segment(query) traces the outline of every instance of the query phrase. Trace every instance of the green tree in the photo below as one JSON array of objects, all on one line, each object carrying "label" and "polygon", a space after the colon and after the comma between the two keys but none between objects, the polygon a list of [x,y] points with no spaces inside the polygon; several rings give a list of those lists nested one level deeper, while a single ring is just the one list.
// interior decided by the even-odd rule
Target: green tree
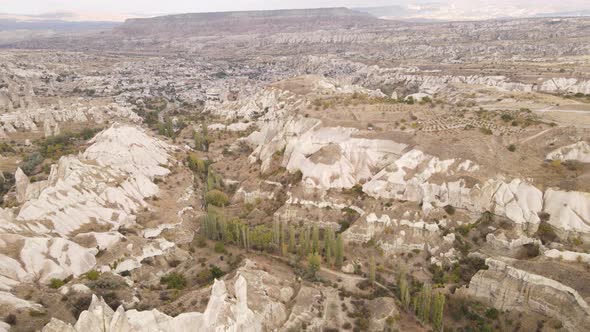
[{"label": "green tree", "polygon": [[326,245],[325,248],[325,254],[326,262],[328,266],[332,266],[332,256],[331,247],[330,245]]},{"label": "green tree", "polygon": [[259,225],[254,227],[249,235],[249,239],[253,248],[255,248],[259,250],[263,250],[268,251],[272,246],[272,229],[265,225]]},{"label": "green tree", "polygon": [[417,315],[420,320],[424,323],[428,323],[430,320],[430,313],[432,297],[432,291],[430,285],[424,284],[421,290],[417,296],[419,297],[419,305],[417,309]]},{"label": "green tree", "polygon": [[205,196],[205,200],[208,205],[210,204],[218,207],[222,207],[227,205],[229,201],[229,198],[222,192],[216,189],[215,189],[208,191]]},{"label": "green tree", "polygon": [[400,293],[400,300],[406,310],[410,309],[411,296],[410,295],[408,283],[405,273],[399,277],[398,282],[398,286]]},{"label": "green tree", "polygon": [[208,129],[206,123],[202,123],[201,126],[201,130],[199,131],[195,131],[194,133],[195,149],[201,151],[206,152],[209,150],[209,146],[211,142],[211,140],[208,134]]},{"label": "green tree", "polygon": [[376,265],[375,261],[374,256],[371,256],[370,260],[369,269],[369,281],[374,284],[375,283],[376,273]]},{"label": "green tree", "polygon": [[166,284],[168,289],[182,289],[186,287],[187,283],[186,279],[183,274],[178,273],[174,272],[167,275],[161,277],[160,282],[160,283],[165,284]]},{"label": "green tree", "polygon": [[281,233],[281,229],[280,222],[278,221],[273,221],[272,228],[272,239],[273,245],[275,245],[278,249],[280,245]]},{"label": "green tree", "polygon": [[319,232],[319,228],[317,224],[317,223],[313,225],[312,244],[312,252],[315,253],[319,253],[320,251]]},{"label": "green tree", "polygon": [[443,320],[445,301],[445,295],[441,293],[437,292],[434,296],[431,313],[432,315],[432,324],[435,332],[443,332]]},{"label": "green tree", "polygon": [[309,229],[310,228],[306,227],[303,232],[302,236],[300,236],[300,253],[301,257],[305,257],[310,251],[310,236]]},{"label": "green tree", "polygon": [[315,253],[310,253],[307,257],[307,273],[309,278],[314,279],[317,277],[317,273],[321,268],[321,257],[319,254]]},{"label": "green tree", "polygon": [[296,252],[295,251],[296,242],[295,237],[295,230],[293,225],[290,225],[289,228],[289,243],[288,250],[292,253]]},{"label": "green tree", "polygon": [[340,268],[343,264],[344,250],[344,242],[342,237],[342,233],[340,233],[337,238],[336,244],[335,257],[335,262],[336,266]]}]

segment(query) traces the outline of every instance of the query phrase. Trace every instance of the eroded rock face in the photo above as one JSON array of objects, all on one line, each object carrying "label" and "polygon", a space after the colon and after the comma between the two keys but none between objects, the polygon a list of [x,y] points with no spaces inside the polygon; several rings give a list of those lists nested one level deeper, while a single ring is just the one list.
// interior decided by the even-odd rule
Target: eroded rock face
[{"label": "eroded rock face", "polygon": [[234,101],[226,101],[222,103],[208,101],[204,110],[228,119],[239,119],[252,120],[256,119],[267,120],[274,120],[284,116],[288,111],[304,105],[304,101],[296,98],[293,94],[286,91],[274,88],[269,88],[260,91],[248,97]]},{"label": "eroded rock face", "polygon": [[586,163],[590,163],[590,146],[586,141],[581,141],[576,143],[566,146],[560,148],[553,151],[546,156],[546,159],[551,160],[572,161],[576,161]]},{"label": "eroded rock face", "polygon": [[425,153],[419,150],[414,149],[402,155],[398,160],[387,166],[363,185],[363,191],[374,197],[406,200],[419,202],[424,200],[426,204],[425,209],[429,208],[437,201],[444,205],[461,206],[469,202],[468,195],[469,191],[463,180],[438,185],[429,183],[429,179],[436,174],[440,174],[448,176],[458,172],[470,172],[478,170],[479,166],[468,160],[462,161],[453,159],[443,160]]},{"label": "eroded rock face", "polygon": [[298,170],[302,172],[304,184],[308,187],[326,190],[332,188],[350,188],[356,184],[371,178],[375,172],[399,157],[407,145],[385,140],[355,138],[351,137],[356,130],[351,128],[331,127],[326,127],[315,130],[311,130],[294,139],[290,140],[286,147],[283,162],[288,170],[292,172]]},{"label": "eroded rock face", "polygon": [[[88,309],[81,314],[75,325],[71,325],[53,318],[43,329],[42,332],[81,332],[94,331],[101,332],[194,331],[241,331],[252,332],[277,329],[287,318],[286,306],[280,301],[288,301],[293,294],[293,290],[289,287],[277,288],[279,281],[276,277],[257,269],[254,263],[248,260],[237,272],[236,277],[229,281],[215,280],[211,290],[211,295],[207,306],[204,312],[187,312],[174,317],[166,315],[155,309],[150,311],[125,310],[121,305],[115,312],[100,298],[93,295],[92,301]],[[226,287],[226,282],[233,282],[233,292],[229,291]]]},{"label": "eroded rock face", "polygon": [[31,108],[24,111],[20,111],[2,114],[0,117],[0,136],[17,131],[30,131],[34,132],[39,131],[41,126],[45,136],[57,135],[61,132],[59,123],[67,122],[84,123],[88,122],[95,123],[101,123],[105,122],[105,118],[123,118],[131,122],[137,123],[141,122],[141,118],[130,109],[114,104],[101,107],[87,107],[79,105],[70,109],[36,108]]},{"label": "eroded rock face", "polygon": [[[52,167],[48,180],[31,183],[20,169],[16,172],[18,201],[25,202],[19,210],[2,210],[0,214],[0,289],[8,290],[20,282],[35,282],[46,283],[53,278],[63,279],[71,275],[78,276],[95,267],[98,249],[107,249],[120,240],[122,235],[111,232],[95,232],[85,234],[94,238],[98,248],[86,248],[70,240],[69,236],[87,224],[106,225],[115,230],[124,225],[135,221],[135,212],[147,205],[145,198],[158,194],[159,188],[153,181],[155,177],[167,175],[169,171],[165,166],[169,163],[172,147],[157,139],[153,138],[137,127],[115,124],[95,137],[86,151],[78,156],[64,156]],[[145,247],[143,254],[138,259],[155,256],[175,245],[169,242],[157,241]]]},{"label": "eroded rock face", "polygon": [[354,138],[354,128],[322,127],[320,120],[290,118],[262,124],[260,130],[250,135],[246,140],[254,149],[249,161],[261,161],[263,172],[267,170],[276,153],[284,149],[282,164],[290,172],[301,171],[303,184],[309,188],[325,190],[350,188],[363,181],[363,191],[374,198],[404,200],[421,203],[423,212],[427,213],[434,208],[449,205],[476,213],[482,213],[488,211],[511,220],[526,234],[536,233],[540,222],[539,213],[546,212],[551,215],[550,224],[561,231],[561,235],[590,233],[590,216],[587,193],[572,193],[551,189],[544,193],[532,184],[522,179],[493,178],[480,183],[467,183],[465,176],[480,175],[480,166],[469,160],[453,159],[443,160],[415,149],[406,152],[406,145],[387,140]]},{"label": "eroded rock face", "polygon": [[[61,235],[67,235],[85,224],[93,222],[119,225],[133,221],[132,213],[147,205],[145,198],[158,194],[158,187],[152,181],[154,177],[168,174],[169,170],[161,166],[167,164],[172,147],[149,136],[141,130],[134,127],[114,125],[112,127],[99,134],[91,141],[92,145],[80,156],[67,156],[60,158],[58,164],[53,166],[48,180],[39,183],[43,188],[35,198],[25,202],[18,215],[17,220],[32,223],[29,227],[40,233],[56,232]],[[47,227],[46,223],[38,223],[42,220],[51,221],[52,227]]]},{"label": "eroded rock face", "polygon": [[544,211],[549,214],[549,218],[548,223],[552,225],[558,232],[561,237],[566,237],[570,235],[583,234],[587,236],[590,232],[590,193],[572,191],[570,192],[553,189],[549,189],[545,192],[544,199]]},{"label": "eroded rock face", "polygon": [[487,302],[494,307],[500,310],[511,310],[532,311],[558,319],[563,323],[565,328],[571,331],[583,331],[590,323],[590,308],[584,299],[579,295],[577,291],[556,281],[512,267],[503,262],[490,258],[486,260],[489,270],[481,270],[474,275],[467,289],[462,289],[466,294]]},{"label": "eroded rock face", "polygon": [[47,283],[53,278],[63,279],[71,275],[78,276],[92,269],[96,264],[95,256],[98,250],[93,248],[85,248],[67,239],[56,237],[28,237],[11,234],[0,234],[0,276],[0,289],[7,290],[22,282],[36,282]]}]

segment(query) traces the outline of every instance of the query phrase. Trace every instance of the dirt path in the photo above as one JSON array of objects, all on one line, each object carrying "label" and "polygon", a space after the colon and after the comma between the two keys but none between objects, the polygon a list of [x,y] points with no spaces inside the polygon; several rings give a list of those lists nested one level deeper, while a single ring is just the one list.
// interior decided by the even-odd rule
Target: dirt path
[{"label": "dirt path", "polygon": [[[368,279],[363,277],[348,274],[323,267],[322,266],[321,272],[335,276],[341,279],[344,286],[347,290],[352,290],[359,291],[358,287],[356,285],[360,282]],[[376,285],[385,290],[392,296],[394,296],[393,292],[387,287],[379,282],[375,282],[375,286]]]},{"label": "dirt path", "polygon": [[542,131],[527,138],[520,141],[519,144],[523,144],[528,142],[550,131],[555,128],[549,128]]}]

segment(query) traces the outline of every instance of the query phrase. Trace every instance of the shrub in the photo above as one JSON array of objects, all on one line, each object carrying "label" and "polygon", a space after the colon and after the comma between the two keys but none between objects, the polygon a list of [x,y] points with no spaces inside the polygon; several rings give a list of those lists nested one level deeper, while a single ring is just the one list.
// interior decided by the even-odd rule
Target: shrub
[{"label": "shrub", "polygon": [[311,279],[315,279],[316,277],[317,272],[320,270],[321,266],[321,256],[318,254],[309,254],[307,258],[307,277]]},{"label": "shrub", "polygon": [[479,129],[481,133],[485,134],[486,135],[491,135],[493,134],[492,130],[488,128],[483,128],[483,127]]},{"label": "shrub", "polygon": [[485,316],[490,319],[495,320],[497,319],[499,315],[499,311],[497,309],[493,308],[486,309]]},{"label": "shrub", "polygon": [[545,222],[541,222],[537,231],[536,236],[545,244],[549,242],[553,242],[557,240],[558,238],[554,230],[549,224]]},{"label": "shrub", "polygon": [[92,297],[90,296],[82,296],[84,297],[80,297],[73,301],[71,310],[70,311],[75,318],[78,319],[79,315],[84,311],[88,309],[91,302]]},{"label": "shrub", "polygon": [[445,212],[449,215],[454,215],[456,210],[454,209],[456,208],[451,205],[446,205],[444,208]]},{"label": "shrub", "polygon": [[551,167],[555,169],[556,170],[560,170],[562,166],[562,164],[560,160],[552,160],[550,163]]},{"label": "shrub", "polygon": [[516,150],[516,145],[512,144],[511,144],[506,148],[511,152],[515,152]]},{"label": "shrub", "polygon": [[166,284],[167,288],[172,289],[182,289],[186,287],[187,281],[186,283],[186,278],[182,274],[175,272],[173,272],[161,278],[160,283],[165,284]]},{"label": "shrub", "polygon": [[57,278],[54,278],[50,280],[49,287],[54,288],[52,289],[57,289],[63,286],[66,283],[62,280]]},{"label": "shrub", "polygon": [[0,142],[0,153],[10,153],[15,152],[11,145],[5,142]]},{"label": "shrub", "polygon": [[85,273],[85,277],[89,280],[94,281],[96,281],[100,275],[100,273],[99,272],[95,270],[92,270]]},{"label": "shrub", "polygon": [[509,122],[514,120],[513,116],[512,116],[508,114],[503,114],[502,113],[501,118],[504,122]]},{"label": "shrub", "polygon": [[202,248],[207,247],[207,243],[206,238],[203,234],[199,234],[197,237],[197,247]]},{"label": "shrub", "polygon": [[211,271],[208,269],[203,269],[197,274],[196,279],[199,284],[205,284],[209,282],[213,279]]},{"label": "shrub", "polygon": [[11,313],[12,314],[9,314],[5,317],[4,322],[10,325],[15,325],[17,320],[16,316],[15,315]]},{"label": "shrub", "polygon": [[42,155],[38,152],[34,152],[30,154],[22,161],[21,168],[25,174],[30,175],[31,175],[36,167],[43,162],[44,159]]},{"label": "shrub", "polygon": [[214,189],[206,193],[205,198],[206,203],[209,205],[210,204],[215,206],[222,207],[227,205],[229,201],[229,198],[222,192],[218,190]]},{"label": "shrub", "polygon": [[219,242],[215,243],[214,249],[216,253],[226,253],[226,252],[223,241],[222,243],[220,240]]},{"label": "shrub", "polygon": [[209,269],[211,276],[212,279],[219,278],[224,275],[223,269],[222,271],[219,267],[218,267],[214,265],[210,265],[210,271]]}]

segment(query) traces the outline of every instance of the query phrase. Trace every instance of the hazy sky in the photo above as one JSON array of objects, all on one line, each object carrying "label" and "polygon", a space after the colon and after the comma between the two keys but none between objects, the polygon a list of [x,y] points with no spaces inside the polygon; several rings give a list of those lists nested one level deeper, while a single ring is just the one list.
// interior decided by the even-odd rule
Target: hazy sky
[{"label": "hazy sky", "polygon": [[119,13],[140,13],[144,14],[161,13],[194,12],[221,11],[259,9],[299,8],[320,7],[353,6],[362,6],[385,5],[395,3],[400,1],[376,0],[250,0],[0,0],[0,12],[19,14],[40,14],[52,12],[68,11],[85,12],[93,11]]},{"label": "hazy sky", "polygon": [[90,14],[125,14],[148,15],[174,13],[195,12],[241,10],[292,8],[337,7],[335,6],[357,7],[382,6],[401,4],[442,3],[452,10],[487,10],[486,8],[500,9],[504,7],[514,10],[532,10],[541,11],[545,8],[569,10],[576,9],[590,9],[590,0],[0,0],[0,13],[22,14],[33,15],[61,12],[65,11]]}]

